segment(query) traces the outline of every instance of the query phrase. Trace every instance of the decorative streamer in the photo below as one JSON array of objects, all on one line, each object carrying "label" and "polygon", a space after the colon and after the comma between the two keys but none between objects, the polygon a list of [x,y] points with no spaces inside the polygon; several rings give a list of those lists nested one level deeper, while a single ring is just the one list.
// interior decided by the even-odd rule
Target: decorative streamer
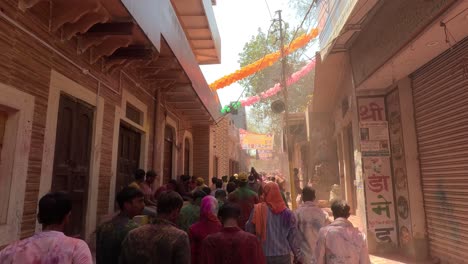
[{"label": "decorative streamer", "polygon": [[[282,52],[278,51],[273,53],[268,54],[264,57],[250,64],[245,66],[238,70],[217,80],[211,84],[210,83],[210,88],[214,91],[225,87],[231,84],[247,77],[253,74],[258,71],[262,70],[272,65],[281,58],[281,53]],[[304,46],[308,43],[318,35],[318,30],[314,27],[308,34],[304,34],[298,37],[294,40],[288,45],[284,47],[284,55],[287,55]]]},{"label": "decorative streamer", "polygon": [[[249,106],[254,104],[258,102],[262,99],[266,99],[267,98],[275,95],[282,90],[282,87],[280,83],[276,83],[275,85],[264,92],[263,92],[258,95],[252,96],[241,100],[241,105],[244,106]],[[288,86],[289,86],[295,83],[301,79],[306,75],[313,69],[315,68],[316,62],[315,60],[311,60],[311,61],[299,70],[291,75],[287,80],[286,82]]]}]

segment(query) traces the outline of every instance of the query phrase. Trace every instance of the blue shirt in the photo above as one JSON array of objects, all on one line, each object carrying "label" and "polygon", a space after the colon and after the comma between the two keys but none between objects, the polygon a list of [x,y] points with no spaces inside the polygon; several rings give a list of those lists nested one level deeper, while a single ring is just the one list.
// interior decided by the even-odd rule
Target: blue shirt
[{"label": "blue shirt", "polygon": [[[286,209],[279,214],[272,213],[270,208],[268,208],[267,218],[266,239],[263,243],[263,251],[266,257],[290,255],[291,251],[298,260],[302,260],[302,253],[299,246],[297,235],[296,219],[292,211],[288,209]],[[255,234],[255,226],[252,222],[253,214],[253,209],[246,225],[246,231]]]}]

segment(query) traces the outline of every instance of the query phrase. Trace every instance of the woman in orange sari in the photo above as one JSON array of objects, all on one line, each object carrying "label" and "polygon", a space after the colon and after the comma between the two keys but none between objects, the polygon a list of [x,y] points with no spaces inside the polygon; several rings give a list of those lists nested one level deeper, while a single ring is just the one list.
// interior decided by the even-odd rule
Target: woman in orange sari
[{"label": "woman in orange sari", "polygon": [[263,193],[263,202],[255,205],[255,206],[246,225],[246,231],[250,232],[256,235],[262,243],[267,264],[291,264],[291,250],[297,263],[302,263],[303,256],[296,238],[297,234],[296,220],[292,211],[288,209],[281,195],[279,186],[274,182],[269,182],[264,186]]}]

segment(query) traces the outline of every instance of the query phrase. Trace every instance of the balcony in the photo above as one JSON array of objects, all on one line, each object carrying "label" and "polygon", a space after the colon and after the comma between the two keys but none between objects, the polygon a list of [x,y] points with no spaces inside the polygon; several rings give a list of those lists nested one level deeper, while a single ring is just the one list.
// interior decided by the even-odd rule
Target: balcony
[{"label": "balcony", "polygon": [[[170,92],[174,98],[173,104],[182,112],[188,114],[196,112],[199,120],[192,117],[191,120],[199,123],[205,119],[204,110],[209,113],[211,121],[218,119],[220,115],[220,103],[216,93],[210,89],[200,69],[199,64],[219,62],[220,58],[219,45],[220,41],[210,0],[184,1],[184,8],[179,8],[176,12],[177,0],[172,1],[168,0],[120,0],[158,51],[174,56],[188,80],[178,87],[173,88]],[[185,93],[189,86],[194,93],[188,94],[182,100],[176,95]],[[195,99],[201,102],[203,106],[199,107],[198,103],[188,103]],[[201,30],[202,34],[196,35],[197,30]],[[194,24],[188,22],[195,17]],[[200,29],[191,29],[196,26]]]},{"label": "balcony", "polygon": [[214,1],[210,0],[195,0],[191,1],[181,0],[171,0],[181,25],[184,30],[191,47],[199,64],[220,64],[221,41],[214,15],[212,6]]}]

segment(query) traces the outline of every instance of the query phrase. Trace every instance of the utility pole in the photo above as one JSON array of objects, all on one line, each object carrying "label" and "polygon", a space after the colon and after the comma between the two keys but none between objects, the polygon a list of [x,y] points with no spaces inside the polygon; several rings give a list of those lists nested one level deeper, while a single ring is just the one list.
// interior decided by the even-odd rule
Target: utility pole
[{"label": "utility pole", "polygon": [[281,14],[281,10],[275,11],[278,15],[280,35],[280,39],[281,63],[281,85],[283,89],[283,93],[285,109],[284,119],[285,121],[284,127],[285,141],[285,148],[287,153],[288,161],[288,166],[290,179],[291,195],[291,201],[293,210],[297,208],[296,199],[297,196],[295,186],[295,179],[293,170],[292,157],[292,149],[289,145],[290,143],[289,122],[288,99],[288,90],[286,76],[287,59],[285,55],[284,46],[284,34],[282,26],[283,22]]}]

